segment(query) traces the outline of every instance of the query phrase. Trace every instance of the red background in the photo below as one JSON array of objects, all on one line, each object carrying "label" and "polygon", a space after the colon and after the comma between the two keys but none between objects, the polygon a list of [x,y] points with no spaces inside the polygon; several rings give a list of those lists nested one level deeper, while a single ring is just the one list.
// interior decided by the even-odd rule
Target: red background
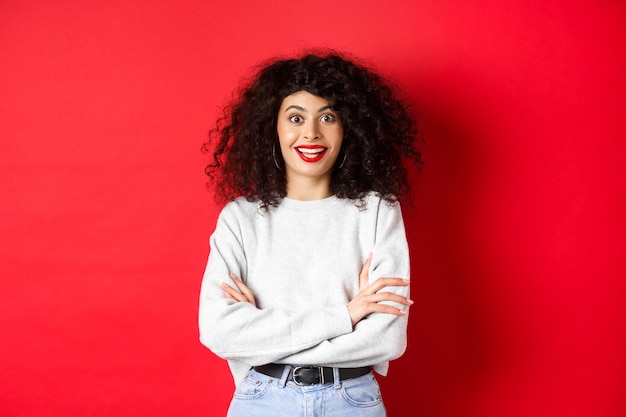
[{"label": "red background", "polygon": [[203,157],[199,149],[224,100],[250,66],[271,55],[295,52],[302,47],[328,46],[349,51],[372,62],[406,89],[430,123],[423,173],[415,176],[414,206],[404,206],[412,254],[413,298],[408,351],[381,381],[390,416],[409,415],[434,417],[471,416],[625,416],[626,408],[625,206],[626,8],[621,1],[377,1],[361,0],[327,3],[214,1],[142,2],[113,0],[107,2],[8,0],[0,2],[0,259],[0,414],[4,416],[223,416],[233,388],[227,366],[199,343],[196,320],[198,291],[217,210],[204,186]]}]

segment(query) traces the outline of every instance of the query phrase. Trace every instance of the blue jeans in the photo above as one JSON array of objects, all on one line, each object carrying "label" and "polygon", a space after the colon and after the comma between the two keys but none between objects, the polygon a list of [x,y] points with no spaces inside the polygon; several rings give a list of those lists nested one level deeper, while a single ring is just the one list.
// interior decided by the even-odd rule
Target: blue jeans
[{"label": "blue jeans", "polygon": [[379,385],[372,373],[356,378],[339,381],[337,369],[334,370],[334,382],[305,386],[300,386],[291,381],[286,381],[290,366],[286,366],[282,378],[278,379],[263,374],[251,369],[237,387],[228,411],[227,417],[380,417],[386,417],[386,411],[381,396]]}]

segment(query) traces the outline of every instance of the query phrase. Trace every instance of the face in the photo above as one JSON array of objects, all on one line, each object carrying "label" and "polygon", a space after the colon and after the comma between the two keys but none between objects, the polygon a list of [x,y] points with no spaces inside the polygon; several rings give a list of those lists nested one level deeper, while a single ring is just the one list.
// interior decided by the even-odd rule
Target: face
[{"label": "face", "polygon": [[337,113],[332,110],[331,104],[325,99],[305,91],[299,91],[285,98],[280,106],[277,122],[277,129],[282,155],[284,160],[288,184],[293,184],[301,180],[320,180],[329,186],[333,167],[337,159],[343,139],[343,127]]}]

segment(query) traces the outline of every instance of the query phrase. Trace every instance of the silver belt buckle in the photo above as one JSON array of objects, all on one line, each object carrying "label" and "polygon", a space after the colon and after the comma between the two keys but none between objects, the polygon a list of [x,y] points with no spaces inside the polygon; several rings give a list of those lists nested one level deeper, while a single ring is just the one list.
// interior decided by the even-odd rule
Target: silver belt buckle
[{"label": "silver belt buckle", "polygon": [[317,369],[319,375],[320,383],[323,384],[325,383],[324,378],[323,367],[319,366],[298,366],[293,368],[293,372],[292,374],[294,383],[297,385],[301,386],[310,385],[315,385],[315,383],[306,384],[302,382],[298,379],[300,376],[300,370],[305,369]]}]

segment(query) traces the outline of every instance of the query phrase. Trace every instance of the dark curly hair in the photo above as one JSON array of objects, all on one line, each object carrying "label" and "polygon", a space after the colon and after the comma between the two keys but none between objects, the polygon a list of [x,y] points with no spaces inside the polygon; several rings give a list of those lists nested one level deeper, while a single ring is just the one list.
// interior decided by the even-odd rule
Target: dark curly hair
[{"label": "dark curly hair", "polygon": [[202,148],[204,152],[213,154],[212,160],[204,169],[209,178],[208,187],[214,187],[216,200],[223,203],[243,195],[250,201],[260,201],[263,208],[275,207],[286,194],[286,170],[277,168],[275,157],[283,168],[285,166],[279,151],[274,156],[272,150],[278,144],[277,125],[278,112],[284,98],[302,90],[326,99],[340,118],[344,129],[342,151],[345,155],[345,162],[339,167],[344,158],[340,155],[332,174],[331,191],[336,197],[354,200],[357,206],[362,206],[366,195],[372,191],[391,204],[407,193],[410,187],[406,163],[414,163],[418,169],[422,164],[422,157],[417,145],[421,136],[417,115],[411,113],[408,102],[400,98],[399,91],[387,80],[365,65],[336,52],[306,53],[297,58],[285,59],[275,58],[262,64],[252,77],[234,94]]}]

